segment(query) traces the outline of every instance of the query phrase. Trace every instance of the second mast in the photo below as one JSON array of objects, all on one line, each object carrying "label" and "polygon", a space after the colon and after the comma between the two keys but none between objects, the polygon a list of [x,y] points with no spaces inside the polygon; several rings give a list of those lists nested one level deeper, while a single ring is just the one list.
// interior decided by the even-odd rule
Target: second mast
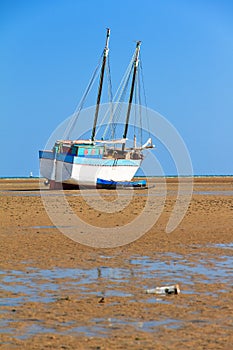
[{"label": "second mast", "polygon": [[101,98],[103,82],[105,69],[107,57],[108,57],[109,48],[108,47],[110,34],[110,30],[111,29],[107,28],[106,41],[105,47],[104,49],[102,65],[100,76],[98,92],[96,107],[94,120],[92,132],[91,141],[94,141],[96,132],[96,128],[99,111],[100,102]]}]

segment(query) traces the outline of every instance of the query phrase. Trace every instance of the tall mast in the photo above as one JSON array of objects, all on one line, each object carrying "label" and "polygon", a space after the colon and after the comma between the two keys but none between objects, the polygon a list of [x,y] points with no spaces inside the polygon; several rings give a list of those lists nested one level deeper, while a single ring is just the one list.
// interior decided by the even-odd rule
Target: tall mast
[{"label": "tall mast", "polygon": [[107,28],[106,40],[103,57],[102,66],[100,76],[98,92],[96,107],[94,120],[92,132],[91,140],[94,141],[95,137],[97,121],[99,112],[100,101],[102,92],[102,90],[104,75],[106,62],[109,50],[108,46],[109,42],[110,30],[111,29]]},{"label": "tall mast", "polygon": [[[133,97],[134,92],[135,82],[138,66],[139,60],[139,56],[141,41],[137,41],[135,53],[134,66],[132,82],[131,87],[127,113],[123,138],[126,139],[128,130],[128,126],[131,109]],[[125,146],[125,144],[122,145],[122,150],[124,150]]]}]

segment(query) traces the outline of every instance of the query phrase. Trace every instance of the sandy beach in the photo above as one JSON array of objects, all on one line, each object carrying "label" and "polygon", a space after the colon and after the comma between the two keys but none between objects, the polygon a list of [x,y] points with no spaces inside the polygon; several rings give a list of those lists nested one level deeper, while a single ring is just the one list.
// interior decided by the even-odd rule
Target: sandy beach
[{"label": "sandy beach", "polygon": [[[0,239],[1,291],[0,348],[4,350],[19,349],[178,349],[230,349],[233,342],[233,289],[232,285],[233,241],[233,177],[204,177],[195,179],[192,199],[183,219],[173,232],[166,234],[166,227],[176,201],[177,179],[166,179],[167,193],[162,211],[152,228],[138,239],[129,244],[114,248],[95,248],[78,243],[64,235],[49,217],[44,205],[44,198],[49,198],[55,209],[61,195],[60,191],[49,191],[41,179],[0,179],[1,211]],[[65,191],[65,197],[72,212],[85,222],[95,227],[113,228],[126,225],[140,215],[146,204],[147,190],[126,191],[121,194],[120,201],[126,201],[125,209],[114,212],[102,212],[92,207],[90,203],[99,203],[95,190],[86,190],[88,203],[79,191]],[[182,292],[178,295],[159,296],[145,293],[145,289],[178,283]],[[99,194],[108,207],[120,196],[114,191],[100,190]],[[158,180],[149,180],[150,185],[155,185],[152,190],[154,201],[159,205],[161,199],[158,195]],[[64,208],[59,207],[59,219],[67,214]]]}]

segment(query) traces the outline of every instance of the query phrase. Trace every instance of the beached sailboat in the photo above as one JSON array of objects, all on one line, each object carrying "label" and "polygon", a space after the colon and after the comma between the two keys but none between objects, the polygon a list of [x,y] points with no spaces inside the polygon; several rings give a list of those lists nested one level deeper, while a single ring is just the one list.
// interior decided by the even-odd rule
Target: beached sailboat
[{"label": "beached sailboat", "polygon": [[[52,150],[47,150],[39,151],[40,167],[41,176],[45,177],[48,181],[52,190],[59,187],[80,186],[80,185],[101,187],[114,185],[118,183],[129,183],[132,179],[139,168],[143,159],[143,149],[154,147],[150,137],[144,145],[138,146],[135,138],[133,147],[127,147],[127,138],[129,123],[139,66],[140,40],[136,44],[136,48],[132,59],[130,71],[132,76],[129,96],[125,119],[123,134],[121,138],[113,139],[115,138],[105,139],[102,135],[98,140],[96,137],[97,123],[99,115],[103,83],[106,67],[108,61],[110,29],[107,29],[106,41],[102,59],[99,80],[99,85],[94,117],[93,125],[90,138],[86,139],[79,139],[71,140],[67,137],[64,139],[56,141]],[[74,115],[74,118],[69,126],[70,130],[75,123],[78,115]],[[114,111],[111,114],[109,123],[114,123],[113,119]],[[90,83],[84,95],[86,96],[90,87]],[[125,80],[129,82],[130,73]],[[66,130],[66,134],[69,134],[69,130]],[[82,100],[81,106],[84,104]]]}]

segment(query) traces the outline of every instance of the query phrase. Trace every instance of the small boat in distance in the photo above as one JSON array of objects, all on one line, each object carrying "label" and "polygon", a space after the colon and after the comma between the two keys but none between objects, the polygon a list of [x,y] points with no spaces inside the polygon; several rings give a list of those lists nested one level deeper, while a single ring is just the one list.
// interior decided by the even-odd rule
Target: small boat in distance
[{"label": "small boat in distance", "polygon": [[[127,147],[127,139],[129,123],[133,100],[136,93],[135,88],[137,84],[137,76],[139,68],[139,55],[141,42],[137,41],[129,72],[125,79],[127,83],[131,80],[128,102],[123,129],[123,133],[121,138],[110,138],[106,139],[103,135],[97,139],[96,136],[97,125],[101,101],[102,90],[106,67],[108,63],[110,29],[107,30],[105,46],[102,57],[97,98],[93,120],[92,130],[88,139],[77,139],[71,140],[67,137],[61,140],[57,140],[51,150],[43,150],[39,151],[40,167],[40,175],[47,179],[50,185],[50,189],[65,188],[69,188],[75,186],[91,186],[104,187],[111,188],[120,183],[130,183],[141,164],[143,160],[143,150],[153,147],[151,137],[144,145],[138,146],[134,137],[133,147]],[[76,115],[71,122],[70,128],[76,123]],[[113,116],[111,115],[109,123],[113,123]],[[124,88],[121,94],[125,94]],[[83,101],[79,104],[83,106]],[[69,135],[69,130],[65,132]],[[126,86],[125,82],[122,86]],[[86,91],[89,90],[90,85]]]}]

